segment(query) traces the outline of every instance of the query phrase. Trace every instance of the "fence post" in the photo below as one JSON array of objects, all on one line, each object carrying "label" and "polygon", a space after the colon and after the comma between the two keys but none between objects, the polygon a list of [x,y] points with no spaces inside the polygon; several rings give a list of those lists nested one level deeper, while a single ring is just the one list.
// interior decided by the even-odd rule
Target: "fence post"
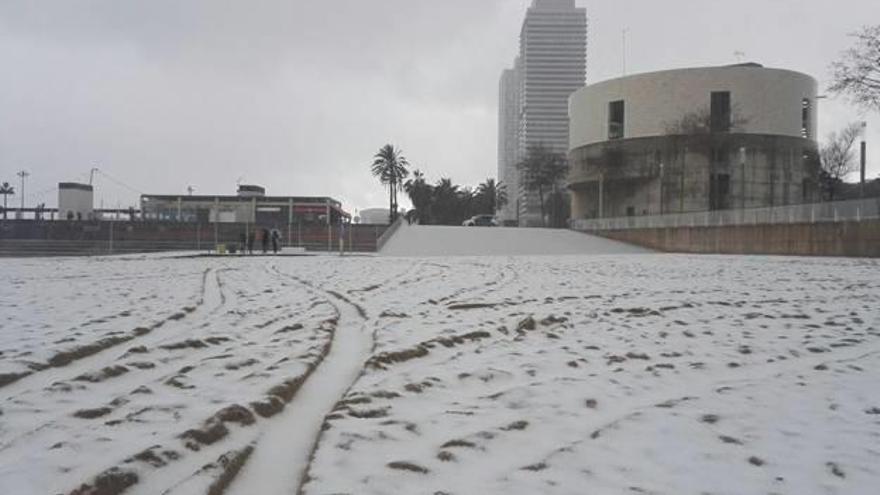
[{"label": "fence post", "polygon": [[215,197],[214,208],[215,213],[214,222],[214,250],[216,250],[219,242],[219,220],[220,216],[219,197]]},{"label": "fence post", "polygon": [[109,223],[109,254],[113,254],[113,223],[112,219]]}]

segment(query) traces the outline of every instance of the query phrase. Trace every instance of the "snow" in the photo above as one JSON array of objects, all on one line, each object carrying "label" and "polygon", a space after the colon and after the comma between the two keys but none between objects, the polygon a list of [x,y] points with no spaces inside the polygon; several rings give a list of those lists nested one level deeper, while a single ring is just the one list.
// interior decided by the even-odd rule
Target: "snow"
[{"label": "snow", "polygon": [[402,225],[391,237],[382,248],[381,254],[389,256],[472,256],[495,255],[559,255],[582,254],[621,254],[646,253],[648,250],[624,243],[574,231],[558,229],[487,227],[469,227]]},{"label": "snow", "polygon": [[[7,494],[67,493],[108,473],[132,485],[125,493],[197,494],[235,475],[233,458],[244,463],[226,493],[555,493],[699,493],[874,494],[880,481],[880,281],[877,260],[634,254],[628,255],[182,258],[164,255],[94,258],[0,260],[0,374],[11,378],[0,390],[0,485]],[[285,407],[265,416],[256,411],[282,385],[304,380]],[[72,353],[68,363],[56,356],[109,339],[110,345],[94,353]],[[210,441],[194,433],[227,430]]]},{"label": "snow", "polygon": [[369,356],[371,348],[371,337],[356,306],[342,296],[331,295],[332,300],[339,313],[341,325],[337,327],[333,345],[317,371],[311,375],[297,394],[297,399],[274,424],[269,425],[262,434],[252,458],[231,487],[230,493],[245,495],[257,493],[283,493],[287,488],[299,486],[325,417],[334,407],[338,399],[344,395],[360,373],[362,364]]}]

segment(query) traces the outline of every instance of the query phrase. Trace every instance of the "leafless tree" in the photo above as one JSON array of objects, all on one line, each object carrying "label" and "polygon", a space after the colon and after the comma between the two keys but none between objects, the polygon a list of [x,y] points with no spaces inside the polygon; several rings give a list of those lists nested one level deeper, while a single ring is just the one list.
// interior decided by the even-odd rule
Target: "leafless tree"
[{"label": "leafless tree", "polygon": [[[679,119],[664,123],[664,130],[666,135],[686,135],[690,136],[712,134],[712,117],[710,108],[707,105],[690,112],[685,113]],[[749,120],[741,114],[737,108],[733,108],[730,115],[731,120],[729,128],[729,132],[740,132],[748,124]]]},{"label": "leafless tree", "polygon": [[[542,144],[537,144],[529,147],[525,158],[519,163],[518,167],[522,174],[522,179],[528,190],[537,192],[539,196],[542,225],[546,227],[545,193],[557,192],[557,184],[568,174],[568,163],[566,157],[562,154],[554,152]],[[554,218],[554,224],[558,219]]]},{"label": "leafless tree", "polygon": [[831,132],[828,136],[826,142],[819,151],[823,180],[826,191],[830,200],[834,200],[834,195],[837,184],[843,182],[846,177],[857,170],[859,165],[855,159],[854,145],[862,131],[862,124],[857,122],[848,125],[839,132]]},{"label": "leafless tree", "polygon": [[857,105],[864,108],[880,111],[880,25],[862,27],[860,31],[851,34],[856,40],[855,45],[842,53],[840,60],[833,62],[831,66],[833,83],[828,90],[834,93],[847,95]]}]

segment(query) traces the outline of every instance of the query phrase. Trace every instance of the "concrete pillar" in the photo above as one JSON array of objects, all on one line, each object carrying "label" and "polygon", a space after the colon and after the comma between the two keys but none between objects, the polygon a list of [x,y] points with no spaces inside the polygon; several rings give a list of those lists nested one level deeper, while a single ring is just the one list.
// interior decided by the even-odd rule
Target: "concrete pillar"
[{"label": "concrete pillar", "polygon": [[585,218],[587,213],[586,204],[586,192],[582,189],[572,189],[570,194],[571,200],[571,215],[572,219],[576,219]]}]

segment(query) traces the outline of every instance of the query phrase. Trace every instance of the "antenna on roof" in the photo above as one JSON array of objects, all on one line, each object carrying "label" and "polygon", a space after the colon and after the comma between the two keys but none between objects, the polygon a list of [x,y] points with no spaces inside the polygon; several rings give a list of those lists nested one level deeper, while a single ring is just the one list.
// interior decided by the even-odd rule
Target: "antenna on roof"
[{"label": "antenna on roof", "polygon": [[195,189],[192,185],[189,185],[187,188],[188,195],[191,196],[192,196]]},{"label": "antenna on roof", "polygon": [[742,63],[743,60],[746,54],[742,51],[737,50],[733,53],[735,58],[737,59],[737,63]]},{"label": "antenna on roof", "polygon": [[623,76],[626,76],[627,72],[627,40],[628,28],[624,28],[622,32],[622,66]]}]

